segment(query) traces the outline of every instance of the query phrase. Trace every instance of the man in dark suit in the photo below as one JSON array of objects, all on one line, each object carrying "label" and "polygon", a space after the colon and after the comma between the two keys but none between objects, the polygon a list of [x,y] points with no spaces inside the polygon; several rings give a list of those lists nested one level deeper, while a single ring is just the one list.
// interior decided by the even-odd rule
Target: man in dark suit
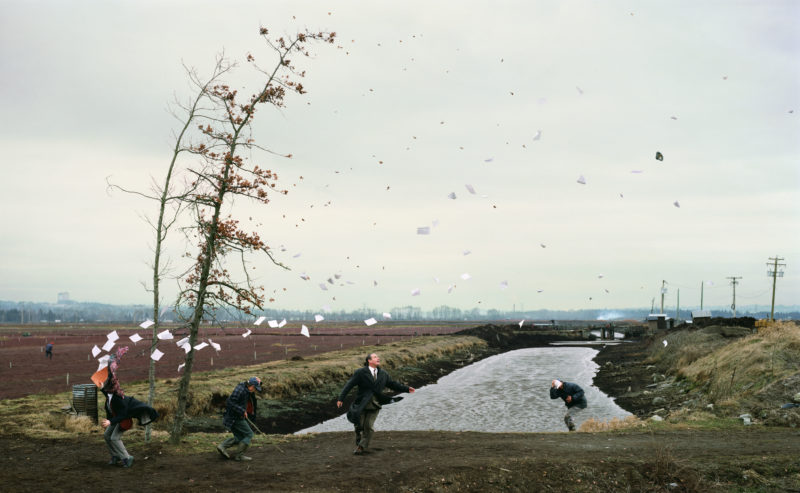
[{"label": "man in dark suit", "polygon": [[347,413],[347,418],[355,427],[357,448],[353,452],[357,455],[363,454],[367,450],[374,431],[373,425],[382,406],[400,399],[391,397],[382,393],[383,389],[387,387],[398,392],[416,392],[413,388],[392,380],[388,373],[379,367],[380,359],[376,353],[372,353],[367,356],[363,367],[355,371],[342,390],[338,398],[337,407],[341,408],[347,395],[353,387],[358,387],[357,394]]},{"label": "man in dark suit", "polygon": [[551,382],[550,395],[551,400],[560,398],[564,400],[567,411],[564,417],[564,421],[570,431],[574,431],[576,427],[573,419],[579,412],[587,407],[587,401],[583,389],[575,383],[565,382],[556,379]]}]

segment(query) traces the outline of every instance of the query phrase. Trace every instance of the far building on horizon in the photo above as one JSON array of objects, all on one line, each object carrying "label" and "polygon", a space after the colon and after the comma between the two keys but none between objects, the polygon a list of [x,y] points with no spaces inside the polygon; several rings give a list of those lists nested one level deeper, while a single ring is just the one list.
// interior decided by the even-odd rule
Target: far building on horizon
[{"label": "far building on horizon", "polygon": [[69,296],[69,292],[59,292],[57,296],[57,303],[60,304],[68,303],[70,300]]}]

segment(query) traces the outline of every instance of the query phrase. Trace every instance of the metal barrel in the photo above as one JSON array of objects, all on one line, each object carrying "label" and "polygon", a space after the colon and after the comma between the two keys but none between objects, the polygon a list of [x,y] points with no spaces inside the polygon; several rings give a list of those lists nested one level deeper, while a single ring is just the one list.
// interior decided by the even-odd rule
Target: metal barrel
[{"label": "metal barrel", "polygon": [[97,388],[97,386],[93,384],[77,384],[73,386],[73,406],[79,416],[82,415],[89,416],[96,424],[98,421]]}]

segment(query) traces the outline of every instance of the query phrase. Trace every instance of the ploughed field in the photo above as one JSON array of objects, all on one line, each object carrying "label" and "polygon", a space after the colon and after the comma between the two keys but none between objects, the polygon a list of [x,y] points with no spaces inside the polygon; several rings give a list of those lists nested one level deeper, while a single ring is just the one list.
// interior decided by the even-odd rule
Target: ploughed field
[{"label": "ploughed field", "polygon": [[[116,330],[120,337],[112,351],[121,345],[129,347],[118,372],[121,381],[130,382],[148,379],[152,329],[142,329],[138,327],[99,325],[94,327],[80,326],[30,326],[0,329],[0,399],[15,398],[38,393],[51,394],[70,390],[74,384],[91,383],[90,377],[99,367],[91,353],[94,345],[102,348],[109,332]],[[248,365],[367,345],[375,345],[410,339],[417,336],[450,334],[475,325],[474,323],[419,323],[383,322],[370,326],[360,323],[323,322],[319,323],[304,322],[309,328],[311,337],[300,336],[300,322],[292,322],[279,329],[261,326],[221,327],[204,327],[200,329],[196,343],[212,341],[221,345],[221,351],[216,351],[210,346],[195,352],[194,371],[206,371],[234,366]],[[156,364],[156,378],[175,378],[179,376],[178,366],[184,362],[185,352],[174,343],[188,335],[188,329],[166,326],[159,330],[170,329],[175,339],[159,341],[158,349],[165,354]],[[53,341],[53,359],[45,358],[44,345]],[[136,332],[144,339],[134,344],[128,337]],[[247,338],[241,337],[248,329],[253,331]]]}]

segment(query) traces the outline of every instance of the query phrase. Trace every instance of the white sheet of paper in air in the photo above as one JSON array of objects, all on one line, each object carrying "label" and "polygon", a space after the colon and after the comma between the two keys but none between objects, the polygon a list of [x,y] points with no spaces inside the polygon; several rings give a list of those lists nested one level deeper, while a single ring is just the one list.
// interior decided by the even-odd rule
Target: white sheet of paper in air
[{"label": "white sheet of paper in air", "polygon": [[107,340],[107,342],[102,346],[102,350],[107,352],[111,350],[115,344],[115,341],[113,340]]},{"label": "white sheet of paper in air", "polygon": [[462,252],[464,256],[470,255],[471,253],[471,251],[469,250],[465,250]]},{"label": "white sheet of paper in air", "polygon": [[187,354],[189,353],[191,349],[191,345],[187,342],[179,346],[180,348],[184,350]]},{"label": "white sheet of paper in air", "polygon": [[154,325],[154,322],[153,321],[148,319],[140,324],[139,326],[144,329],[146,329]]},{"label": "white sheet of paper in air", "polygon": [[439,221],[438,219],[434,219],[433,221],[432,219],[432,226],[434,227],[438,227],[440,222]]},{"label": "white sheet of paper in air", "polygon": [[221,349],[221,345],[212,341],[211,339],[208,339],[209,344],[217,351],[220,351]]},{"label": "white sheet of paper in air", "polygon": [[457,197],[455,193],[456,192],[450,192],[452,193],[448,194],[448,198],[455,200]]},{"label": "white sheet of paper in air", "polygon": [[278,327],[278,323],[277,320],[269,320],[268,323],[269,327],[272,328],[276,328]]},{"label": "white sheet of paper in air", "polygon": [[415,288],[411,290],[411,294],[412,296],[416,296],[420,295],[421,291],[419,288]]},{"label": "white sheet of paper in air", "polygon": [[173,339],[173,335],[168,331],[170,330],[165,330],[157,334],[157,338],[161,340],[169,340]]},{"label": "white sheet of paper in air", "polygon": [[521,329],[525,321],[525,319],[524,319],[520,321],[518,325],[519,325],[519,326]]},{"label": "white sheet of paper in air", "polygon": [[385,311],[382,315],[383,317],[387,319],[391,319],[392,317],[390,313],[386,312]]},{"label": "white sheet of paper in air", "polygon": [[293,258],[297,258],[301,256],[301,253],[296,253],[298,254],[293,255]]},{"label": "white sheet of paper in air", "polygon": [[320,322],[324,320],[324,317],[322,315],[316,314],[314,318],[315,318],[315,322]]},{"label": "white sheet of paper in air", "polygon": [[448,294],[451,293],[454,287],[453,285],[449,285],[447,289],[447,292]]},{"label": "white sheet of paper in air", "polygon": [[471,184],[465,184],[465,186],[469,193],[474,195],[476,192],[474,188]]},{"label": "white sheet of paper in air", "polygon": [[484,162],[489,163],[493,161],[493,158],[488,158],[484,160]]},{"label": "white sheet of paper in air", "polygon": [[139,333],[136,333],[130,336],[129,337],[130,340],[135,343],[143,339],[142,338],[142,337],[137,334]]},{"label": "white sheet of paper in air", "polygon": [[417,234],[420,235],[429,235],[430,233],[430,227],[426,226],[424,227],[418,227],[417,230]]},{"label": "white sheet of paper in air", "polygon": [[287,323],[286,319],[282,319],[282,321],[278,324],[278,328],[281,328],[287,324]]},{"label": "white sheet of paper in air", "polygon": [[244,338],[247,338],[252,332],[252,331],[248,329],[243,335],[242,333],[242,337]]},{"label": "white sheet of paper in air", "polygon": [[349,285],[355,285],[356,283],[354,281],[348,280],[345,282]]},{"label": "white sheet of paper in air", "polygon": [[264,316],[260,316],[254,323],[254,325],[259,325],[265,321],[266,319],[266,317]]},{"label": "white sheet of paper in air", "polygon": [[115,341],[119,339],[119,336],[116,330],[107,334],[107,340],[111,341]]},{"label": "white sheet of paper in air", "polygon": [[675,201],[673,205],[677,208],[680,208],[680,205],[678,201]]},{"label": "white sheet of paper in air", "polygon": [[199,351],[209,346],[209,344],[205,342],[202,342],[194,346],[194,350],[197,351]]},{"label": "white sheet of paper in air", "polygon": [[500,283],[500,288],[503,290],[507,288],[508,288],[508,281],[503,281],[501,282]]},{"label": "white sheet of paper in air", "polygon": [[434,277],[434,280],[437,284],[440,283],[440,279],[438,277]]},{"label": "white sheet of paper in air", "polygon": [[97,345],[93,345],[95,346],[92,349],[92,357],[97,357],[97,355],[102,351]]},{"label": "white sheet of paper in air", "polygon": [[706,286],[710,286],[708,287],[714,286],[714,282],[712,281],[706,281]]},{"label": "white sheet of paper in air", "polygon": [[176,345],[180,347],[189,342],[189,337],[186,337],[176,342]]},{"label": "white sheet of paper in air", "polygon": [[669,343],[665,340],[662,341],[664,346],[666,347],[668,344]]},{"label": "white sheet of paper in air", "polygon": [[157,349],[155,349],[151,355],[151,359],[152,359],[155,361],[159,361],[164,354],[164,353]]},{"label": "white sheet of paper in air", "polygon": [[180,371],[185,365],[185,363],[182,363],[178,365],[177,371],[180,372]]},{"label": "white sheet of paper in air", "polygon": [[367,326],[370,326],[376,324],[377,322],[375,318],[371,318],[364,320],[364,322]]},{"label": "white sheet of paper in air", "polygon": [[580,175],[579,180],[578,178],[577,183],[584,185],[586,184],[586,180],[584,176],[582,175]]},{"label": "white sheet of paper in air", "polygon": [[326,291],[328,290],[327,286],[323,283],[320,283],[319,286],[321,290]]},{"label": "white sheet of paper in air", "polygon": [[162,309],[159,315],[161,317],[165,316],[164,315],[170,308],[171,307],[167,306]]},{"label": "white sheet of paper in air", "polygon": [[99,371],[108,366],[109,355],[105,355],[103,356],[97,360],[99,366],[97,371]]},{"label": "white sheet of paper in air", "polygon": [[541,139],[542,131],[543,130],[537,130],[537,132],[533,138],[533,141],[538,141]]},{"label": "white sheet of paper in air", "polygon": [[471,275],[468,273],[464,273],[460,276],[462,280],[467,280],[471,279]]},{"label": "white sheet of paper in air", "polygon": [[578,86],[576,86],[576,88],[580,95],[583,95],[584,93],[584,91]]},{"label": "white sheet of paper in air", "polygon": [[310,335],[308,327],[304,325],[302,325],[300,334],[303,335],[307,337],[310,337]]}]

